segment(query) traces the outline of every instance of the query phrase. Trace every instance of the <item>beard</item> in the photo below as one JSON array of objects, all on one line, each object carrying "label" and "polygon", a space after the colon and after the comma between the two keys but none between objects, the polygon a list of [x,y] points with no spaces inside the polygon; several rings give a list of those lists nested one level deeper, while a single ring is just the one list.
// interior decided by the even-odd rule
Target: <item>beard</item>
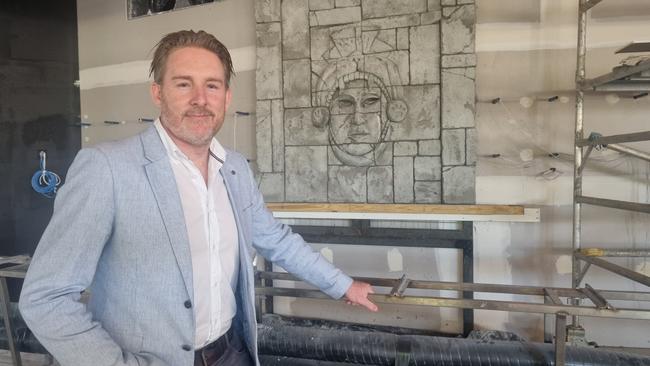
[{"label": "beard", "polygon": [[175,113],[168,108],[164,106],[161,109],[161,123],[175,138],[193,146],[205,146],[210,144],[212,139],[216,134],[220,128],[223,122],[223,117],[220,121],[216,119],[215,113],[206,108],[192,108],[180,113]]}]

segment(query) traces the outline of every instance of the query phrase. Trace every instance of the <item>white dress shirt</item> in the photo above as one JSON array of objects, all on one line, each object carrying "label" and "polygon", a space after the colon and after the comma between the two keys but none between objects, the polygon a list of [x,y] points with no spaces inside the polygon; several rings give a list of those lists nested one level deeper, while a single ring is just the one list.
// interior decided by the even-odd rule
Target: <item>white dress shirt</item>
[{"label": "white dress shirt", "polygon": [[210,147],[207,186],[200,171],[195,165],[174,143],[158,119],[154,124],[168,153],[180,196],[189,240],[192,260],[195,324],[195,348],[198,349],[212,342],[227,332],[236,313],[236,304],[235,293],[239,268],[238,235],[231,205],[220,170],[226,158],[226,152],[220,143],[213,137]]}]

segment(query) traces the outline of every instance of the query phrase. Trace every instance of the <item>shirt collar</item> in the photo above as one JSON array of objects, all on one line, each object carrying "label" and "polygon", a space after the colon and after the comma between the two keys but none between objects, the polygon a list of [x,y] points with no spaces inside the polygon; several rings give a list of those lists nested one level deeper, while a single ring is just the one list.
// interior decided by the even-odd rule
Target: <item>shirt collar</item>
[{"label": "shirt collar", "polygon": [[[189,158],[182,152],[171,138],[158,118],[155,120],[154,125],[167,151],[168,155],[172,158],[189,160]],[[209,149],[211,156],[221,165],[225,162],[226,156],[226,149],[219,143],[217,139],[213,137]]]}]

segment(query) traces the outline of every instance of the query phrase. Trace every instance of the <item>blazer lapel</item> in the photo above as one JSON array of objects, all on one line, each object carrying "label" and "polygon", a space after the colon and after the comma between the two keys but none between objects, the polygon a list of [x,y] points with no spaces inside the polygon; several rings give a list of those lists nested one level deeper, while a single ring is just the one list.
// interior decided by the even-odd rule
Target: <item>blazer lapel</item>
[{"label": "blazer lapel", "polygon": [[193,296],[192,268],[191,255],[182,207],[173,171],[167,158],[167,153],[156,129],[152,126],[141,134],[145,157],[151,162],[145,165],[145,170],[163,219],[166,231],[186,288],[192,302]]}]

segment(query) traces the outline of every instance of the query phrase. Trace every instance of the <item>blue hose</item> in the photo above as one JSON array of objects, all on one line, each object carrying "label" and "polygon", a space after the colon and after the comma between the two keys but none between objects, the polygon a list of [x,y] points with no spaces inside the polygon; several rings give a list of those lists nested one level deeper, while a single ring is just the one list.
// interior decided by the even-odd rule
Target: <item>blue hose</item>
[{"label": "blue hose", "polygon": [[33,189],[44,196],[49,198],[53,198],[56,194],[57,189],[61,182],[60,177],[56,173],[46,170],[46,153],[42,150],[39,155],[40,155],[40,170],[36,171],[33,175],[31,179],[31,184]]}]

